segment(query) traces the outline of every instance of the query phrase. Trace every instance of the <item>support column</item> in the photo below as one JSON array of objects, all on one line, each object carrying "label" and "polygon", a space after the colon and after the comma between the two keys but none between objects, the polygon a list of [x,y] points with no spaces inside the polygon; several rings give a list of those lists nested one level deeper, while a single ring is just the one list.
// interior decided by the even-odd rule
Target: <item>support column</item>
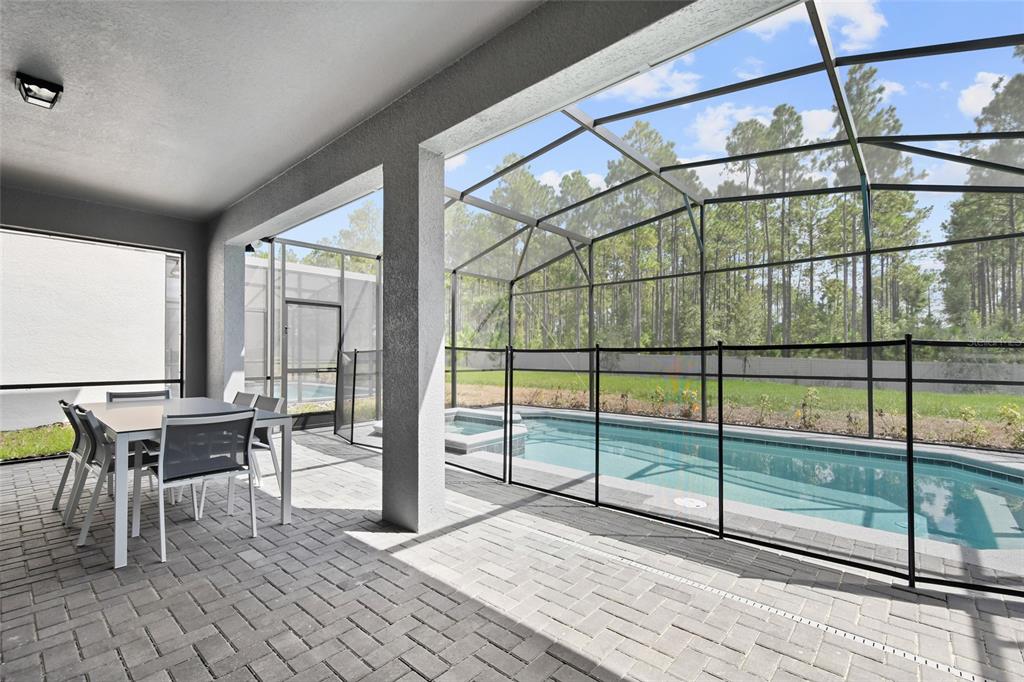
[{"label": "support column", "polygon": [[208,269],[208,295],[207,326],[208,330],[207,377],[207,393],[210,397],[231,400],[237,391],[244,391],[245,318],[244,313],[245,265],[244,245],[223,243],[215,233],[209,252]]},{"label": "support column", "polygon": [[384,163],[384,251],[389,262],[383,276],[383,476],[382,507],[384,520],[411,531],[426,532],[444,523],[444,299],[443,156],[414,147],[390,151]]}]

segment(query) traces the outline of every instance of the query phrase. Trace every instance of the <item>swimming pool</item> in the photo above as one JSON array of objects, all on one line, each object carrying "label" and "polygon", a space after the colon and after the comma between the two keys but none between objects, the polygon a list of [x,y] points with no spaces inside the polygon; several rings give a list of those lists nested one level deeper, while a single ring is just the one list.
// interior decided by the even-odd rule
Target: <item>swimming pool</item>
[{"label": "swimming pool", "polygon": [[456,416],[446,424],[446,433],[452,434],[469,435],[474,435],[494,431],[501,431],[503,426],[501,421],[476,419]]},{"label": "swimming pool", "polygon": [[[725,436],[725,501],[904,535],[907,528],[905,458],[862,450],[817,447]],[[1024,483],[1000,472],[987,473],[974,467],[933,459],[915,459],[915,536],[976,549],[1024,549]],[[717,498],[718,441],[716,435],[602,421],[600,432],[600,470],[602,487],[615,479],[644,484],[665,493],[658,496],[681,505],[705,498]],[[527,431],[525,454],[516,460],[554,465],[590,474],[594,472],[594,424],[585,419],[523,414]]]}]

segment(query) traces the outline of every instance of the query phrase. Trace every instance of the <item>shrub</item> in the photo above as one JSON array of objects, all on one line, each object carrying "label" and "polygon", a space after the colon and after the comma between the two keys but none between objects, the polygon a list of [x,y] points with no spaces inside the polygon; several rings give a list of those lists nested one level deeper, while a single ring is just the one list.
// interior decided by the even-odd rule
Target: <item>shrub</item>
[{"label": "shrub", "polygon": [[813,387],[809,387],[805,393],[800,408],[797,413],[801,429],[808,430],[813,430],[821,418],[820,407],[821,400],[818,390]]},{"label": "shrub", "polygon": [[760,394],[758,400],[758,412],[755,423],[758,425],[764,425],[767,421],[768,416],[771,411],[771,402],[768,394]]},{"label": "shrub", "polygon": [[959,415],[961,422],[960,427],[953,433],[953,440],[957,442],[969,445],[979,445],[985,442],[988,436],[988,430],[980,423],[977,411],[972,407],[966,406],[961,408]]},{"label": "shrub", "polygon": [[698,392],[696,389],[684,388],[681,394],[682,414],[683,418],[691,419],[699,416],[701,407]]},{"label": "shrub", "polygon": [[1008,427],[1011,447],[1015,449],[1024,449],[1024,408],[1019,405],[1011,403],[1005,403],[999,407],[998,413],[1001,421]]}]

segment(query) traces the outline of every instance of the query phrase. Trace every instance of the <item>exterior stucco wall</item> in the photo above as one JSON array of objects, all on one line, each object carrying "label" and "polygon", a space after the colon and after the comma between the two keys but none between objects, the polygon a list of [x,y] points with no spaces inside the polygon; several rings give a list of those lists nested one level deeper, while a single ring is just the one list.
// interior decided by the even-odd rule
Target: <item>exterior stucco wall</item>
[{"label": "exterior stucco wall", "polygon": [[[186,395],[204,395],[206,391],[207,330],[207,239],[206,224],[85,201],[2,186],[0,190],[0,222],[8,226],[49,233],[180,251],[184,253],[185,285],[185,330],[184,367]],[[68,262],[67,267],[72,270],[77,264]]]}]

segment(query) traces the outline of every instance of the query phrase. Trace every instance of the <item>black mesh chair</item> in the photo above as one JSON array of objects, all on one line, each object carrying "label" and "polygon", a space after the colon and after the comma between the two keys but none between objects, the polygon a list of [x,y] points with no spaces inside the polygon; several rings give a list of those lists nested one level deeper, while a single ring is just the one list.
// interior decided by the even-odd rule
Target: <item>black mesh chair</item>
[{"label": "black mesh chair", "polygon": [[162,390],[131,392],[107,392],[106,397],[106,402],[110,403],[123,402],[129,402],[153,400],[170,399],[170,389],[164,389]]},{"label": "black mesh chair", "polygon": [[[140,391],[106,392],[106,403],[129,403],[156,400],[168,400],[172,397],[170,389],[159,389],[161,390]],[[159,443],[152,440],[143,440],[140,445],[150,454],[155,456],[159,448]],[[113,494],[113,480],[112,475],[108,485],[109,492]],[[138,486],[140,477],[138,471],[134,480]],[[138,528],[136,525],[133,529],[133,536],[138,534]]]},{"label": "black mesh chair", "polygon": [[52,506],[52,510],[59,511],[61,500],[63,496],[65,486],[73,469],[76,474],[72,478],[72,490],[77,482],[77,475],[82,462],[84,447],[82,431],[77,417],[74,413],[71,404],[61,398],[58,403],[71,427],[74,435],[74,442],[68,453],[67,461],[60,480]]},{"label": "black mesh chair", "polygon": [[232,402],[234,405],[238,406],[251,408],[256,406],[258,395],[253,393],[237,392]]},{"label": "black mesh chair", "polygon": [[[256,508],[253,472],[250,466],[255,417],[255,409],[202,416],[164,416],[161,434],[161,448],[156,467],[159,489],[158,494],[161,562],[166,561],[166,540],[164,510],[164,490],[189,486],[192,492],[193,507],[196,518],[201,518],[206,483],[221,478],[228,478],[228,513],[233,515],[234,497],[234,479],[241,475],[248,475],[252,537],[257,537]],[[197,502],[195,483],[203,484],[203,500]]]},{"label": "black mesh chair", "polygon": [[[254,450],[266,450],[270,452],[271,460],[280,491],[281,485],[281,476],[279,460],[272,436],[273,427],[260,427],[255,430],[255,435],[253,446]],[[285,401],[283,397],[277,398],[266,396],[258,396],[255,405],[257,409],[281,413],[285,412]],[[258,461],[254,456],[254,464]],[[256,468],[258,473],[258,464]]]},{"label": "black mesh chair", "polygon": [[[115,448],[93,413],[75,405],[73,412],[78,419],[82,429],[83,441],[88,441],[88,452],[83,456],[75,486],[65,514],[65,525],[69,525],[74,514],[77,510],[89,471],[95,474],[96,480],[91,496],[89,506],[84,518],[77,543],[80,546],[85,544],[104,485],[108,480],[108,475],[114,470],[115,456]],[[157,463],[157,456],[147,452],[140,451],[129,455],[128,467],[141,471],[142,467],[153,466]],[[133,528],[137,528],[139,523],[138,511],[141,488],[137,474],[133,494],[135,498]]]}]

